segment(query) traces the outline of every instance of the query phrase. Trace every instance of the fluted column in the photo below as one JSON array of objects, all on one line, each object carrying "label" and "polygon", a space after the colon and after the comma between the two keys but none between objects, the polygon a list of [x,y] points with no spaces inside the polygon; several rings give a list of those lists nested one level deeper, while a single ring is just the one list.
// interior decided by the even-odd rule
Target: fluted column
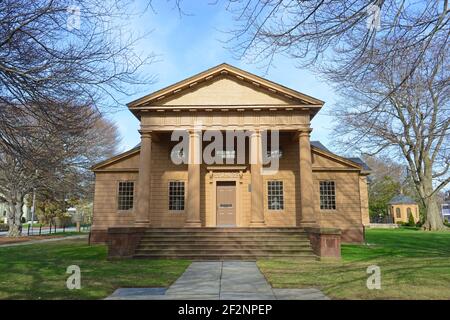
[{"label": "fluted column", "polygon": [[137,189],[136,214],[135,219],[135,225],[140,226],[150,226],[150,208],[151,186],[151,157],[152,139],[151,132],[141,132],[141,145],[140,149],[139,170]]},{"label": "fluted column", "polygon": [[188,173],[187,196],[187,218],[185,224],[186,227],[201,227],[200,212],[200,174],[201,152],[201,148],[200,133],[197,131],[191,131],[189,134],[189,152]]},{"label": "fluted column", "polygon": [[250,148],[251,156],[250,154],[251,170],[251,219],[250,226],[254,227],[265,226],[264,213],[263,181],[262,174],[262,154],[261,135],[259,131],[256,131],[251,134],[250,140],[251,150]]},{"label": "fluted column", "polygon": [[316,218],[314,210],[314,200],[312,168],[311,151],[310,140],[310,136],[311,129],[299,131],[298,140],[299,145],[300,183],[301,207],[301,226],[313,226],[316,222]]}]

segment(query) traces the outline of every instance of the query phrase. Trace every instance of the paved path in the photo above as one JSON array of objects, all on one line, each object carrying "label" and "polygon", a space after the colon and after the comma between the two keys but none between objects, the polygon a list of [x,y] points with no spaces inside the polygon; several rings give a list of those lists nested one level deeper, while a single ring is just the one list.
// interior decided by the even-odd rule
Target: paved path
[{"label": "paved path", "polygon": [[62,236],[57,238],[52,238],[46,239],[34,240],[19,242],[6,244],[0,245],[0,248],[5,247],[10,247],[27,245],[40,243],[51,242],[66,240],[81,239],[86,238],[89,236],[87,235],[77,235],[73,236],[65,236],[67,237]]},{"label": "paved path", "polygon": [[237,261],[216,262],[193,262],[186,270],[181,277],[166,290],[165,288],[122,288],[117,290],[110,296],[106,299],[119,300],[176,300],[180,299],[195,300],[284,300],[329,300],[319,289],[273,289],[266,280],[258,268],[255,262]]}]

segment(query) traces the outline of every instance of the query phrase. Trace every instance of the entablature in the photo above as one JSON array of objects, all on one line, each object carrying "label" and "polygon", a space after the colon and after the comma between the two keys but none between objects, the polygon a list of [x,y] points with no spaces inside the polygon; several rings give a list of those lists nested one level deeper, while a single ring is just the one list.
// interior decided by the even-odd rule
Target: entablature
[{"label": "entablature", "polygon": [[261,109],[260,111],[248,112],[242,112],[235,110],[230,110],[226,111],[222,110],[208,111],[194,111],[165,112],[159,112],[155,111],[146,113],[141,116],[141,131],[170,131],[184,129],[191,129],[201,127],[202,130],[253,130],[257,129],[264,130],[302,130],[310,128],[310,116],[308,112],[295,110],[271,110]]}]

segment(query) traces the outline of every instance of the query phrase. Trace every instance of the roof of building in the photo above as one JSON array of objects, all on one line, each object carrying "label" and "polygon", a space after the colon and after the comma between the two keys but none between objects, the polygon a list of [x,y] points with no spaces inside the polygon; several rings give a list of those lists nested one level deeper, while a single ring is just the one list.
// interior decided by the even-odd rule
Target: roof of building
[{"label": "roof of building", "polygon": [[[364,171],[371,171],[371,169],[361,158],[357,157],[351,157],[345,158],[345,157],[343,158],[358,164],[362,167]],[[335,154],[327,148],[319,141],[310,141],[311,145],[316,148],[327,152],[329,152]]]},{"label": "roof of building", "polygon": [[320,141],[310,141],[311,145],[319,149],[329,152],[332,152],[326,148]]},{"label": "roof of building", "polygon": [[363,167],[363,169],[367,171],[371,171],[371,169],[361,158],[357,157],[349,157],[351,158],[346,158],[349,160],[359,164]]},{"label": "roof of building", "polygon": [[389,204],[416,204],[416,201],[415,201],[411,198],[408,196],[401,194],[393,197],[389,202]]}]

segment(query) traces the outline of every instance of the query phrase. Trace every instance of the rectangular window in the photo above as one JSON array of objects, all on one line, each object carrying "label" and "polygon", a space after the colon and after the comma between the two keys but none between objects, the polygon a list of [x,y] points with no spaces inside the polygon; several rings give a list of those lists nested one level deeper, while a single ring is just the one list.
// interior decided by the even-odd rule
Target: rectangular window
[{"label": "rectangular window", "polygon": [[283,182],[281,181],[268,181],[268,209],[271,210],[283,210],[284,208]]},{"label": "rectangular window", "polygon": [[235,159],[236,155],[236,154],[235,150],[217,150],[216,153],[217,156],[222,159]]},{"label": "rectangular window", "polygon": [[118,189],[118,210],[130,210],[133,208],[134,196],[134,182],[128,181],[124,182],[119,182]]},{"label": "rectangular window", "polygon": [[269,158],[281,158],[283,155],[283,153],[281,149],[278,149],[274,150],[267,150],[266,157]]},{"label": "rectangular window", "polygon": [[185,183],[182,181],[170,181],[169,184],[169,210],[176,211],[180,211],[184,210],[185,204]]},{"label": "rectangular window", "polygon": [[184,150],[180,149],[172,149],[170,152],[170,158],[176,160],[184,160],[185,154],[184,155]]},{"label": "rectangular window", "polygon": [[320,181],[320,209],[323,210],[335,210],[336,208],[336,201],[335,182],[333,181]]}]

